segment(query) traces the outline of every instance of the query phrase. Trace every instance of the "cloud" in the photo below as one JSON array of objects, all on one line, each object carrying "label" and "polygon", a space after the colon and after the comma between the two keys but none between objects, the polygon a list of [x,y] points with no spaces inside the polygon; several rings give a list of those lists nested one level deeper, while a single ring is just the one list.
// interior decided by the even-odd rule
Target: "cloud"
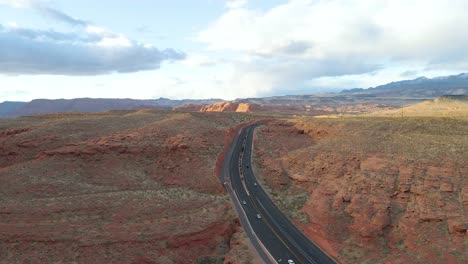
[{"label": "cloud", "polygon": [[9,7],[20,8],[24,8],[29,7],[35,2],[31,0],[0,0],[0,5],[11,6]]},{"label": "cloud", "polygon": [[419,71],[413,70],[408,70],[403,72],[399,75],[402,77],[413,77],[419,74]]},{"label": "cloud", "polygon": [[71,75],[95,75],[116,72],[134,72],[144,70],[157,69],[163,61],[184,59],[184,54],[170,49],[162,50],[130,40],[121,35],[109,35],[105,32],[101,35],[86,34],[82,36],[71,33],[62,33],[49,30],[37,30],[17,28],[13,29],[0,28],[0,72],[8,74],[48,74]]},{"label": "cloud", "polygon": [[236,8],[245,7],[243,6],[247,5],[248,1],[246,0],[231,0],[226,2],[226,7],[229,8],[234,9],[232,8]]},{"label": "cloud", "polygon": [[59,10],[53,8],[49,6],[44,2],[37,0],[0,0],[0,5],[3,5],[15,8],[22,8],[24,9],[29,8],[34,9],[44,15],[67,24],[75,26],[87,26],[88,22],[73,17]]},{"label": "cloud", "polygon": [[43,5],[39,5],[39,4],[35,6],[35,8],[45,15],[52,18],[71,25],[76,26],[86,26],[89,24],[86,21],[74,18],[60,11],[50,7]]},{"label": "cloud", "polygon": [[145,70],[158,69],[163,61],[183,60],[186,54],[170,49],[160,50],[151,45],[140,43],[125,36],[91,24],[83,20],[74,18],[41,2],[29,0],[0,0],[0,4],[7,5],[16,8],[32,8],[54,19],[79,28],[71,32],[59,32],[52,29],[45,30],[19,27],[16,23],[4,26],[0,25],[0,73],[7,74],[35,74],[70,75],[94,75],[107,74],[115,72],[135,72]]},{"label": "cloud", "polygon": [[435,51],[434,57],[444,52],[443,47],[453,48],[457,45],[466,47],[468,32],[462,29],[467,26],[468,18],[464,15],[464,11],[468,6],[468,0],[455,0],[450,2],[439,0],[428,1],[414,0],[377,1],[347,0],[319,1],[292,0],[285,4],[277,6],[265,11],[246,9],[237,9],[229,10],[207,28],[199,33],[197,39],[201,42],[207,44],[211,50],[227,50],[276,55],[280,50],[292,43],[299,43],[303,46],[312,46],[304,56],[312,58],[345,54],[358,56],[362,54],[381,57],[387,53],[394,59],[406,58],[420,58],[431,54]]},{"label": "cloud", "polygon": [[[444,69],[465,67],[468,60],[468,30],[468,17],[464,14],[468,7],[468,0],[456,0],[452,1],[438,0],[427,1],[419,0],[333,0],[329,1],[291,0],[286,3],[264,10],[243,7],[229,9],[204,30],[198,33],[196,40],[206,45],[206,49],[212,53],[245,58],[246,63],[232,62],[239,77],[245,74],[256,75],[267,80],[272,85],[266,90],[271,92],[307,86],[312,89],[313,80],[330,76],[371,75],[388,68],[396,67],[403,71],[410,70],[413,66]],[[251,84],[253,90],[256,84]]]}]

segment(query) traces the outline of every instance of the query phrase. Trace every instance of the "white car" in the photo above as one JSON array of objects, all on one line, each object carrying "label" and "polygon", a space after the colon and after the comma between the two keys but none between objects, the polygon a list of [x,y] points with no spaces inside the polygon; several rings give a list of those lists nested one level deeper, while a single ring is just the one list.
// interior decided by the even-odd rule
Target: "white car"
[{"label": "white car", "polygon": [[255,181],[253,184],[256,188],[257,184]]},{"label": "white car", "polygon": [[262,218],[260,214],[258,214],[255,216],[259,219],[261,219]]},{"label": "white car", "polygon": [[244,200],[242,203],[245,205],[248,203]]}]

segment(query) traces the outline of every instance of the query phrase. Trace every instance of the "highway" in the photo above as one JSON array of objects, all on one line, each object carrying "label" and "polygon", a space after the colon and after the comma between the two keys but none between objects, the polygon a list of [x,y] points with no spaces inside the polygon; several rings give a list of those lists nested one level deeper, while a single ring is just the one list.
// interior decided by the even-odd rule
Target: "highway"
[{"label": "highway", "polygon": [[294,225],[277,207],[257,181],[254,175],[251,164],[252,156],[254,128],[258,125],[251,125],[240,130],[239,134],[235,137],[224,159],[222,171],[222,181],[234,204],[241,223],[249,238],[265,263],[291,264],[308,263],[337,263],[317,246],[300,232]]}]

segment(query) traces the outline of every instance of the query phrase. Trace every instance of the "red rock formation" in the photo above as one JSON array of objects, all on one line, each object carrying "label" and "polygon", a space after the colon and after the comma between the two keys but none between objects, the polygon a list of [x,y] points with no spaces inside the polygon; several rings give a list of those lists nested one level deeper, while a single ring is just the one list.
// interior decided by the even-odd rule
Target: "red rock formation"
[{"label": "red rock formation", "polygon": [[191,263],[201,260],[222,259],[229,251],[230,240],[238,224],[218,177],[214,172],[218,155],[224,148],[226,131],[240,123],[249,122],[249,116],[235,114],[201,113],[180,113],[169,111],[122,111],[96,114],[75,114],[39,116],[0,124],[0,263],[24,263],[28,262],[49,263],[55,262],[72,263]]},{"label": "red rock formation", "polygon": [[[217,103],[201,107],[199,111],[204,112],[253,112],[252,108],[253,108],[257,107],[251,104],[244,103],[230,102],[220,102],[218,103]],[[177,108],[180,109],[184,109],[182,108]]]},{"label": "red rock formation", "polygon": [[237,109],[239,105],[238,103],[226,102],[220,102],[214,104],[208,105],[200,109],[202,110],[199,111],[206,112],[236,112]]},{"label": "red rock formation", "polygon": [[[259,173],[280,204],[296,194],[306,192],[309,198],[302,207],[302,213],[307,216],[308,222],[303,224],[295,217],[299,227],[329,253],[345,263],[360,263],[365,261],[389,263],[465,263],[468,258],[466,247],[468,200],[468,165],[461,159],[447,159],[454,156],[445,154],[434,160],[411,159],[407,156],[371,151],[367,149],[379,149],[374,146],[364,145],[376,137],[375,130],[380,129],[377,124],[371,125],[372,131],[364,130],[362,124],[354,127],[349,123],[337,121],[324,121],[317,124],[293,124],[273,122],[257,131],[256,147],[255,154]],[[394,126],[400,126],[409,131],[409,120],[404,121],[408,123],[395,123]],[[366,138],[363,145],[359,145],[360,137]],[[392,133],[379,131],[379,136],[386,137],[384,133]],[[289,210],[296,204],[291,204],[284,210]],[[298,212],[287,211],[293,216]]]}]

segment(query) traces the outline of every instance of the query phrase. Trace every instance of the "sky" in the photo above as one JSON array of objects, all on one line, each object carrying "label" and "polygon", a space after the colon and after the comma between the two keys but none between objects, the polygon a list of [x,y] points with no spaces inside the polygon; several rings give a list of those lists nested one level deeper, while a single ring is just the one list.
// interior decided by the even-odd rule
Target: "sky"
[{"label": "sky", "polygon": [[229,99],[277,95],[334,92],[349,88],[365,88],[400,80],[456,74],[468,71],[468,0],[216,0],[79,0],[0,0],[0,101],[27,101],[39,98],[124,98],[147,99],[164,97],[174,99],[190,98],[194,99],[211,98]]}]

